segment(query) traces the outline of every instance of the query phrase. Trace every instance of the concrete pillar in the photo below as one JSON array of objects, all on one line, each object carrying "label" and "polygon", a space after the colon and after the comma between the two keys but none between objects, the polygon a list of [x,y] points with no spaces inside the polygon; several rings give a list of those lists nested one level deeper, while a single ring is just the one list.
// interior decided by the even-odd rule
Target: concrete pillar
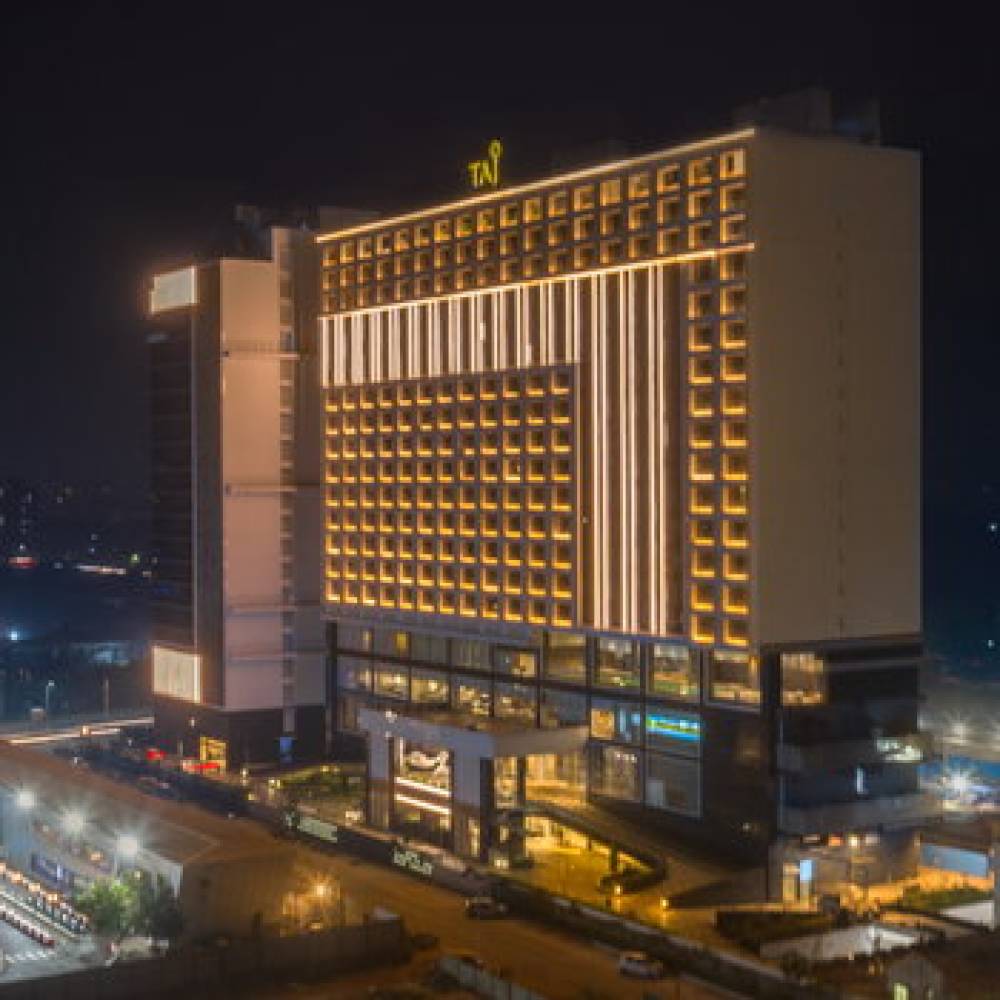
[{"label": "concrete pillar", "polygon": [[989,851],[989,866],[993,876],[993,906],[992,925],[994,929],[1000,926],[1000,842],[994,841],[991,845]]},{"label": "concrete pillar", "polygon": [[489,853],[494,841],[495,835],[496,814],[495,805],[495,769],[494,760],[487,758],[480,758],[480,855],[479,860],[485,864],[489,859]]}]

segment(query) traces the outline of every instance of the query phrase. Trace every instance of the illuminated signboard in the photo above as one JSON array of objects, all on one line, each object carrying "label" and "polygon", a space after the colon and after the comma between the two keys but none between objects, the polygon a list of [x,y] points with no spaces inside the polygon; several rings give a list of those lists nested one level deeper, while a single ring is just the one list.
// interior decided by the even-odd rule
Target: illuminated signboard
[{"label": "illuminated signboard", "polygon": [[908,743],[903,740],[895,738],[875,738],[877,752],[882,754],[885,761],[907,763],[923,761],[924,755],[920,746],[913,743]]},{"label": "illuminated signboard", "polygon": [[484,188],[498,188],[500,183],[500,162],[503,152],[502,143],[497,139],[492,139],[488,145],[486,158],[472,161],[467,164],[470,182],[473,189],[478,190]]},{"label": "illuminated signboard", "polygon": [[298,829],[302,832],[334,844],[338,843],[338,829],[336,825],[308,815],[301,815],[298,824]]},{"label": "illuminated signboard", "polygon": [[392,856],[392,863],[397,866],[419,875],[431,876],[433,871],[433,864],[417,851],[410,849],[402,849],[394,846]]},{"label": "illuminated signboard", "polygon": [[153,693],[194,702],[201,702],[201,664],[199,655],[161,646],[152,646],[153,672]]},{"label": "illuminated signboard", "polygon": [[190,267],[154,276],[150,298],[150,312],[154,314],[197,304],[197,268]]},{"label": "illuminated signboard", "polygon": [[701,720],[692,716],[657,714],[647,714],[646,729],[648,734],[669,739],[687,742],[699,742],[701,738]]}]

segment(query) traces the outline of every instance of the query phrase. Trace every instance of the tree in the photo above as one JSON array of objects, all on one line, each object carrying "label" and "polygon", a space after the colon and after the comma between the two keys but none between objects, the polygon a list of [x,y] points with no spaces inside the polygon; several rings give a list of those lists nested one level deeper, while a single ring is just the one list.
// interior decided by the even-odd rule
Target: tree
[{"label": "tree", "polygon": [[88,916],[93,930],[97,935],[105,936],[120,940],[132,929],[137,911],[137,890],[133,883],[115,879],[104,879],[96,882],[76,900],[76,905],[79,910]]},{"label": "tree", "polygon": [[170,883],[162,875],[156,875],[155,880],[143,874],[138,883],[135,930],[155,939],[165,939],[172,942],[179,938],[183,928],[183,918],[177,897]]}]

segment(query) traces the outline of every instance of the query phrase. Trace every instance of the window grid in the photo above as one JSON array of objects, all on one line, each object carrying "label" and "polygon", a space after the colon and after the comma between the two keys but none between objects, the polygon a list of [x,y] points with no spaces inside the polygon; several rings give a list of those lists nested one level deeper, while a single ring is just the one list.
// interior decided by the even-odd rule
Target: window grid
[{"label": "window grid", "polygon": [[[688,637],[698,645],[748,648],[750,641],[750,536],[749,415],[747,409],[748,350],[747,311],[747,254],[738,252],[689,262],[684,272],[686,411],[685,458],[686,529],[685,540],[688,583],[686,590]],[[712,188],[694,186],[688,198],[692,201],[702,192],[711,197]],[[700,165],[690,164],[689,181],[704,177]]]},{"label": "window grid", "polygon": [[657,256],[740,244],[749,240],[746,209],[746,149],[739,147],[693,157],[664,160],[564,185],[540,187],[538,193],[510,200],[498,193],[496,203],[438,216],[434,214],[405,226],[325,243],[322,250],[324,311],[330,314],[495,285],[648,259]]},{"label": "window grid", "polygon": [[333,604],[567,627],[575,621],[576,449],[571,423],[574,372],[568,366],[547,369],[330,389],[326,405],[326,492],[325,501],[326,599]]}]

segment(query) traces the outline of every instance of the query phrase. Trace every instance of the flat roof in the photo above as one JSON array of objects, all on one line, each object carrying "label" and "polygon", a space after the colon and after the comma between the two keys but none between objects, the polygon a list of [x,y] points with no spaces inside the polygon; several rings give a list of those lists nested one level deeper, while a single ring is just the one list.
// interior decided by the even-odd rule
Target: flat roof
[{"label": "flat roof", "polygon": [[95,773],[81,763],[77,765],[40,750],[0,742],[0,784],[12,789],[27,788],[48,807],[57,811],[64,808],[81,810],[101,833],[113,836],[124,833],[136,836],[144,850],[181,865],[197,860],[215,862],[239,860],[288,850],[287,846],[277,844],[266,831],[242,820],[232,820],[212,814],[192,805],[159,800],[128,785]]},{"label": "flat roof", "polygon": [[316,235],[317,243],[373,231],[424,218],[430,215],[457,210],[482,204],[494,200],[517,197],[548,186],[578,181],[614,170],[632,169],[666,157],[681,155],[731,142],[743,141],[752,138],[759,129],[747,127],[620,160],[610,161],[592,166],[550,176],[508,188],[499,188],[453,201],[429,206],[422,209]]}]

